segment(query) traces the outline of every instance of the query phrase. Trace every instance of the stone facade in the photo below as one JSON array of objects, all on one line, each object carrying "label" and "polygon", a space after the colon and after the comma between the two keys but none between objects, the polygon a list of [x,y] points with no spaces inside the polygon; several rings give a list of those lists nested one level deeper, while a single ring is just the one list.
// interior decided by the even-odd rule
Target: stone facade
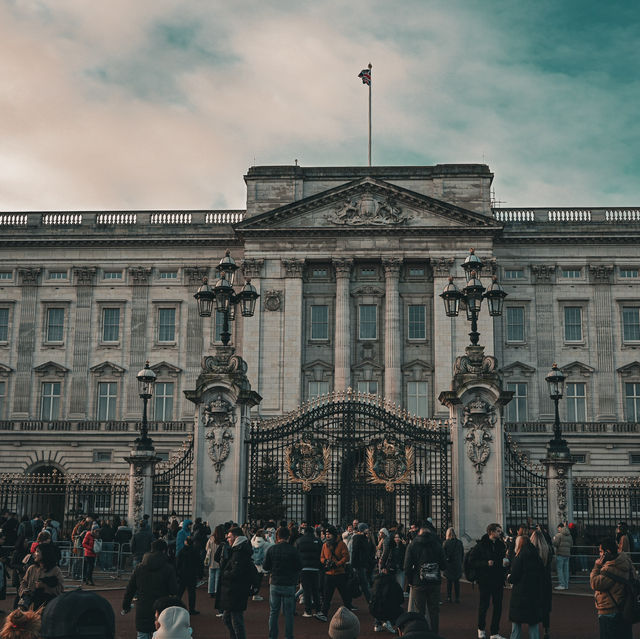
[{"label": "stone facade", "polygon": [[555,361],[567,376],[567,397],[560,403],[566,439],[577,458],[573,475],[635,474],[640,457],[637,437],[640,407],[640,209],[491,209],[491,172],[486,165],[439,165],[431,167],[252,167],[247,174],[247,211],[0,213],[0,428],[3,432],[0,471],[29,471],[44,464],[79,473],[88,468],[123,471],[142,407],[134,377],[148,359],[159,378],[151,405],[152,436],[160,454],[176,448],[192,432],[195,408],[182,392],[195,387],[202,357],[217,345],[215,320],[200,319],[193,296],[204,275],[215,278],[215,266],[227,248],[260,294],[254,317],[232,321],[232,342],[248,366],[248,379],[263,401],[252,411],[265,418],[283,415],[313,396],[347,388],[374,393],[423,416],[448,417],[448,410],[437,399],[451,384],[454,362],[467,346],[469,325],[463,317],[446,318],[439,295],[451,276],[462,287],[462,264],[471,246],[486,265],[483,282],[494,272],[508,294],[502,318],[491,319],[484,309],[479,320],[480,343],[497,358],[500,375],[515,399],[503,409],[502,421],[533,459],[543,458],[554,411],[543,379]]}]

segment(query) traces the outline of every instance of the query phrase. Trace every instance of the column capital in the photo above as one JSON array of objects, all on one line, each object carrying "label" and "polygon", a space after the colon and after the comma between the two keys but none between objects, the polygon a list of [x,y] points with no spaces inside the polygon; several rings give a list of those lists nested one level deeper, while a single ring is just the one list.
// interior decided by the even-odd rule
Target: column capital
[{"label": "column capital", "polygon": [[303,269],[305,261],[304,259],[290,258],[292,259],[282,258],[282,264],[284,265],[286,273],[286,277],[297,278],[301,278],[303,273]]},{"label": "column capital", "polygon": [[263,265],[265,260],[262,258],[248,258],[243,260],[241,265],[243,273],[245,278],[260,278]]},{"label": "column capital", "polygon": [[78,286],[88,286],[92,285],[95,275],[97,271],[96,267],[74,267],[73,270],[74,279],[74,283]]},{"label": "column capital", "polygon": [[399,277],[400,269],[403,260],[401,258],[391,257],[383,257],[382,262],[386,278]]},{"label": "column capital", "polygon": [[336,277],[345,278],[350,276],[351,271],[354,261],[353,259],[339,258],[334,258],[332,261],[336,274]]},{"label": "column capital", "polygon": [[203,278],[207,277],[209,273],[209,267],[190,266],[186,266],[184,269],[185,274],[188,287],[189,286],[199,286],[202,282]]},{"label": "column capital", "polygon": [[555,264],[550,265],[540,264],[533,264],[531,268],[536,283],[551,283],[556,267]]},{"label": "column capital", "polygon": [[23,286],[36,286],[38,283],[38,276],[42,269],[38,267],[28,267],[24,268],[18,269],[18,273],[20,280],[20,284]]},{"label": "column capital", "polygon": [[439,257],[431,260],[431,264],[433,271],[435,277],[449,277],[452,268],[454,264],[454,257],[447,258],[443,257]]},{"label": "column capital", "polygon": [[611,283],[614,266],[612,265],[590,265],[589,268],[590,276],[591,280],[595,283],[602,284],[607,284]]},{"label": "column capital", "polygon": [[135,285],[144,285],[149,284],[151,273],[151,268],[138,266],[129,268],[129,274],[132,279],[132,283]]}]

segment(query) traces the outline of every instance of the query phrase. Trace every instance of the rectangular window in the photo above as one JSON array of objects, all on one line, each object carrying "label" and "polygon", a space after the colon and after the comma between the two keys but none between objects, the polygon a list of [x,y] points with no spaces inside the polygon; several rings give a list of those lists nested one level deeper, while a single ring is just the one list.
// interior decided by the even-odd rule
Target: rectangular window
[{"label": "rectangular window", "polygon": [[3,419],[5,414],[5,410],[4,408],[5,404],[6,392],[6,382],[0,382],[0,419]]},{"label": "rectangular window", "polygon": [[625,417],[628,422],[640,422],[640,383],[625,383]]},{"label": "rectangular window", "polygon": [[626,306],[622,308],[623,332],[623,339],[625,342],[630,341],[640,341],[640,307],[628,307]]},{"label": "rectangular window", "polygon": [[568,342],[580,342],[583,340],[582,325],[582,308],[570,306],[564,308],[564,319],[565,327],[564,325],[565,341]]},{"label": "rectangular window", "polygon": [[67,271],[49,271],[48,274],[48,279],[53,280],[60,280],[67,279]]},{"label": "rectangular window", "polygon": [[308,398],[311,399],[324,395],[328,394],[329,390],[329,381],[309,381],[309,394]]},{"label": "rectangular window", "polygon": [[620,268],[619,270],[619,274],[620,278],[638,278],[639,273],[638,269],[624,268]]},{"label": "rectangular window", "polygon": [[0,308],[0,342],[7,342],[8,340],[9,308]]},{"label": "rectangular window", "polygon": [[311,305],[311,340],[328,340],[328,305]]},{"label": "rectangular window", "polygon": [[407,409],[410,413],[420,417],[428,417],[428,382],[417,382],[413,381],[407,383]]},{"label": "rectangular window", "polygon": [[571,279],[577,279],[581,277],[581,273],[582,273],[581,269],[563,269],[565,268],[561,269],[561,276],[562,278]]},{"label": "rectangular window", "polygon": [[222,340],[221,334],[222,334],[224,324],[225,312],[215,310],[215,336],[214,338],[215,342],[221,342]]},{"label": "rectangular window", "polygon": [[316,268],[312,269],[312,277],[315,278],[326,278],[327,276],[327,269],[325,268]]},{"label": "rectangular window", "polygon": [[50,421],[58,419],[59,414],[60,402],[61,386],[60,382],[46,382],[42,384],[41,405],[40,416],[41,420]]},{"label": "rectangular window", "polygon": [[122,271],[105,271],[103,274],[103,279],[108,280],[121,280],[123,279],[123,275]]},{"label": "rectangular window", "polygon": [[177,279],[178,275],[177,271],[161,271],[160,274],[160,279]]},{"label": "rectangular window", "polygon": [[582,422],[586,421],[586,387],[585,383],[567,383],[566,388],[567,422]]},{"label": "rectangular window", "polygon": [[525,338],[524,323],[524,307],[506,307],[506,342],[524,342]]},{"label": "rectangular window", "polygon": [[377,395],[378,393],[378,381],[357,381],[357,390],[359,393]]},{"label": "rectangular window", "polygon": [[117,382],[100,382],[98,385],[98,404],[97,419],[100,421],[105,421],[114,420],[116,416],[117,388]]},{"label": "rectangular window", "polygon": [[512,400],[506,405],[506,418],[507,422],[523,422],[527,421],[527,383],[507,383],[507,390],[514,393]]},{"label": "rectangular window", "polygon": [[574,453],[576,454],[571,454],[571,461],[582,464],[586,463],[586,457],[587,459],[586,453]]},{"label": "rectangular window", "polygon": [[411,267],[409,270],[409,276],[412,277],[419,277],[424,276],[426,270],[422,267]]},{"label": "rectangular window", "polygon": [[12,271],[0,271],[0,280],[9,280],[13,279],[13,275]]},{"label": "rectangular window", "polygon": [[640,453],[635,453],[631,452],[633,453],[629,453],[629,463],[632,464],[640,464]]},{"label": "rectangular window", "polygon": [[360,272],[361,276],[366,277],[373,277],[377,275],[377,270],[376,268],[368,267],[361,267]]},{"label": "rectangular window", "polygon": [[168,383],[156,383],[154,390],[155,404],[154,417],[156,421],[171,421],[173,418],[173,406],[174,384],[166,382]]},{"label": "rectangular window", "polygon": [[377,339],[377,305],[359,305],[359,339],[364,340]]},{"label": "rectangular window", "polygon": [[426,339],[426,306],[422,305],[409,305],[408,310],[408,336],[410,340],[422,340]]},{"label": "rectangular window", "polygon": [[103,308],[103,342],[119,342],[120,309],[119,308]]},{"label": "rectangular window", "polygon": [[158,308],[158,342],[175,342],[175,318],[176,308]]},{"label": "rectangular window", "polygon": [[515,280],[518,279],[524,279],[524,271],[521,269],[505,269],[504,274],[505,279]]},{"label": "rectangular window", "polygon": [[47,311],[47,316],[46,339],[47,342],[62,342],[64,334],[64,308],[49,308]]},{"label": "rectangular window", "polygon": [[93,463],[103,463],[112,461],[112,451],[93,451]]}]

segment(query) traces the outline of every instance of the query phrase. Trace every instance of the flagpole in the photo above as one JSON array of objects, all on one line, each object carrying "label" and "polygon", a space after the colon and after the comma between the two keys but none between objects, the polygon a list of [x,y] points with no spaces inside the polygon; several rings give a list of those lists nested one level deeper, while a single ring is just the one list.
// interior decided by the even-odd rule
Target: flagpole
[{"label": "flagpole", "polygon": [[368,67],[370,75],[369,88],[369,131],[368,154],[368,164],[371,168],[371,158],[372,136],[372,107],[371,86],[372,82],[371,77],[371,73],[372,65],[373,64],[369,63]]}]

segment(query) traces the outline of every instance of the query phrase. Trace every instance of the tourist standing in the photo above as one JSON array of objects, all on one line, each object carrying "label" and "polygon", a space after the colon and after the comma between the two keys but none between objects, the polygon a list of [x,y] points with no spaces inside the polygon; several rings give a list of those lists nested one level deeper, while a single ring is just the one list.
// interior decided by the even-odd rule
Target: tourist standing
[{"label": "tourist standing", "polygon": [[555,550],[557,571],[559,585],[554,589],[559,590],[567,590],[569,586],[569,564],[573,542],[570,530],[565,524],[561,523],[558,526],[558,532],[553,538],[553,546]]},{"label": "tourist standing", "polygon": [[411,610],[426,615],[428,611],[431,630],[437,634],[439,627],[439,601],[440,595],[441,573],[446,567],[445,555],[440,541],[427,525],[423,524],[419,529],[419,533],[408,546],[405,556],[404,570],[411,589],[410,599],[411,605]]},{"label": "tourist standing", "polygon": [[321,557],[321,563],[325,570],[325,580],[322,610],[315,618],[326,622],[333,594],[337,587],[346,608],[352,609],[352,603],[345,572],[345,567],[349,560],[349,554],[345,543],[339,538],[337,529],[333,526],[329,526],[326,531],[326,541],[322,548]]},{"label": "tourist standing", "polygon": [[312,526],[308,525],[303,528],[303,534],[295,541],[295,546],[300,554],[302,569],[300,575],[303,590],[304,610],[303,617],[312,617],[314,612],[319,613],[321,610],[319,590],[319,573],[321,564],[320,559],[322,548],[322,543],[316,535]]},{"label": "tourist standing", "polygon": [[64,589],[64,579],[61,571],[57,564],[55,549],[51,544],[40,544],[34,552],[34,564],[28,568],[20,584],[18,592],[20,597],[19,606],[24,609],[32,608],[37,610],[62,593]]},{"label": "tourist standing", "polygon": [[278,639],[278,620],[281,608],[285,619],[285,639],[293,639],[293,632],[295,605],[295,593],[302,565],[300,554],[297,548],[289,544],[290,530],[285,527],[280,527],[276,532],[276,544],[267,549],[262,567],[266,573],[270,573],[270,592],[269,639]]},{"label": "tourist standing", "polygon": [[390,569],[393,573],[404,594],[405,586],[405,582],[404,563],[407,545],[400,532],[396,532],[392,541],[390,565]]},{"label": "tourist standing", "polygon": [[93,573],[97,555],[96,541],[99,539],[99,528],[96,522],[94,523],[90,531],[85,534],[82,541],[82,545],[84,552],[84,571],[83,578],[85,583],[91,585],[95,585],[93,581]]},{"label": "tourist standing", "polygon": [[480,594],[478,617],[478,638],[482,639],[486,637],[485,627],[486,623],[486,616],[491,603],[493,607],[490,629],[490,639],[504,639],[499,633],[500,621],[502,612],[503,592],[505,576],[506,554],[506,546],[502,538],[504,534],[501,527],[497,522],[487,525],[487,532],[473,549],[471,559],[477,575]]},{"label": "tourist standing", "polygon": [[464,548],[462,542],[457,538],[454,527],[447,528],[445,539],[443,546],[446,562],[446,567],[444,572],[447,582],[447,602],[451,604],[453,591],[455,592],[455,603],[460,603],[460,579],[462,575],[464,556]]},{"label": "tourist standing", "polygon": [[520,639],[522,635],[522,625],[526,623],[529,627],[529,639],[539,639],[539,624],[542,620],[544,577],[544,567],[541,559],[528,537],[523,535],[516,538],[515,553],[511,566],[509,581],[513,586],[510,599],[509,618],[512,623],[511,639]]},{"label": "tourist standing", "polygon": [[215,559],[217,550],[224,541],[224,526],[221,524],[216,526],[213,532],[208,539],[205,550],[205,566],[209,569],[208,590],[209,597],[215,597],[218,587],[220,572],[220,563]]},{"label": "tourist standing", "polygon": [[200,613],[196,608],[196,584],[201,575],[202,564],[199,551],[194,542],[191,536],[185,539],[183,547],[177,558],[177,573],[179,585],[178,596],[181,599],[186,589],[188,593],[189,612],[192,616]]},{"label": "tourist standing", "polygon": [[359,522],[352,539],[351,565],[357,576],[359,584],[366,601],[370,603],[371,597],[371,591],[369,583],[369,569],[374,551],[367,534],[369,527],[367,523]]}]

